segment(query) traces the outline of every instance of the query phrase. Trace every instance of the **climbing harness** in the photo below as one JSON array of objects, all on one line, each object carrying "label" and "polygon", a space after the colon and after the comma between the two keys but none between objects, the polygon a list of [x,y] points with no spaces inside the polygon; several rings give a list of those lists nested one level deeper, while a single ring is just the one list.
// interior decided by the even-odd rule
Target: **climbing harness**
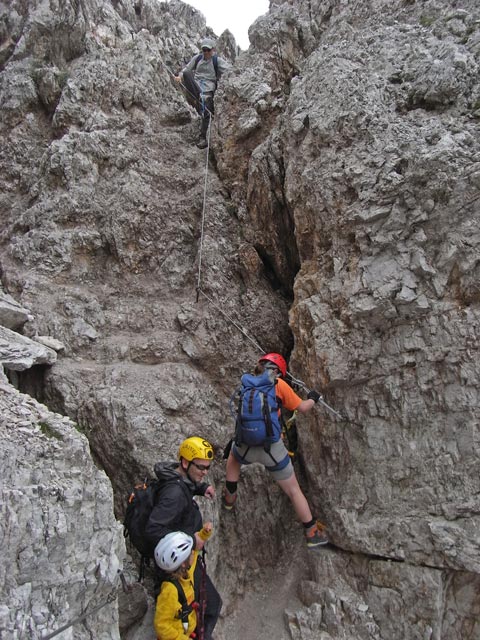
[{"label": "climbing harness", "polygon": [[169,582],[176,588],[179,602],[180,602],[181,608],[176,617],[181,621],[185,633],[187,632],[189,624],[189,616],[192,611],[197,609],[197,603],[193,601],[190,605],[187,601],[183,587],[177,579],[171,576],[165,580]]},{"label": "climbing harness", "polygon": [[[105,601],[80,615],[56,630],[52,632],[42,636],[41,640],[49,640],[55,637],[67,629],[77,624],[106,606],[113,603],[117,598],[117,588],[115,588],[109,595]],[[122,571],[119,569],[117,573],[121,581],[123,589],[126,592],[130,591],[130,588],[127,584]]]},{"label": "climbing harness", "polygon": [[[182,82],[181,84],[182,88],[187,93],[196,101],[198,101],[197,95],[196,97]],[[164,63],[162,63],[168,73],[175,79],[177,78],[176,74]],[[209,112],[210,119],[213,115],[213,114],[205,105],[204,109],[208,114]]]}]

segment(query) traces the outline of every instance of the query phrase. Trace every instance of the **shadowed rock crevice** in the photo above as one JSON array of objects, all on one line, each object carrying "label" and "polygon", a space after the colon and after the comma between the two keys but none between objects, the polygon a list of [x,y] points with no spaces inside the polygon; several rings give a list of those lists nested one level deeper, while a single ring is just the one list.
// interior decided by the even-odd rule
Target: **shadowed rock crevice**
[{"label": "shadowed rock crevice", "polygon": [[[45,377],[50,367],[43,365],[38,365],[22,371],[7,372],[7,377],[12,385],[22,393],[30,396],[39,402],[44,403],[46,399],[45,388]],[[54,411],[58,411],[64,413],[61,407],[55,407],[49,403],[49,408]]]}]

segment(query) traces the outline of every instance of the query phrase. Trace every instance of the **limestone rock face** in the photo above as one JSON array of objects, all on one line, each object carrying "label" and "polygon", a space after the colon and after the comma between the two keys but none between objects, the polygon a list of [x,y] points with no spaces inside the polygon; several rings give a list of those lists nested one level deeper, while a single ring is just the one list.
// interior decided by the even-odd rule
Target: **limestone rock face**
[{"label": "limestone rock face", "polygon": [[[218,504],[201,505],[215,524],[210,569],[225,600],[225,618],[217,628],[220,640],[241,630],[244,640],[260,637],[255,619],[242,609],[255,581],[269,580],[262,592],[262,607],[277,612],[275,574],[280,554],[298,598],[270,634],[276,638],[405,640],[431,638],[476,640],[479,635],[479,360],[480,18],[476,1],[272,0],[269,12],[250,27],[251,48],[240,55],[228,32],[219,37],[219,50],[235,64],[218,86],[210,159],[194,145],[199,119],[172,78],[210,32],[202,15],[181,2],[72,0],[55,5],[39,1],[1,7],[0,148],[1,273],[3,287],[32,317],[16,326],[27,339],[42,335],[57,353],[55,364],[17,373],[19,387],[77,422],[88,437],[93,455],[113,483],[116,514],[121,516],[131,483],[151,473],[156,460],[174,458],[182,437],[199,433],[223,449],[233,429],[227,401],[242,371],[250,368],[263,350],[284,352],[292,373],[323,393],[325,401],[348,419],[341,421],[322,406],[298,420],[300,446],[296,469],[314,511],[326,523],[335,548],[307,558],[290,503],[262,469],[244,471],[236,513],[220,514]],[[127,637],[149,640],[150,623],[145,621]],[[218,463],[212,477],[219,486],[224,474]]]},{"label": "limestone rock face", "polygon": [[36,365],[52,365],[57,359],[56,352],[52,349],[40,343],[25,337],[6,328],[0,326],[0,363],[7,369],[14,371],[20,371]]},{"label": "limestone rock face", "polygon": [[68,630],[71,638],[89,638],[93,627],[98,638],[115,640],[119,638],[116,593],[118,586],[117,572],[121,565],[125,551],[121,529],[113,517],[111,485],[106,475],[93,464],[86,438],[78,432],[70,419],[51,412],[43,405],[14,389],[2,374],[0,385],[0,430],[2,443],[0,472],[2,489],[0,528],[2,555],[0,578],[2,601],[0,612],[0,633],[1,637],[40,639],[104,603],[102,608]]},{"label": "limestone rock face", "polygon": [[[351,420],[342,423],[323,409],[303,423],[301,443],[312,496],[339,547],[403,562],[394,573],[380,560],[369,566],[368,587],[355,580],[354,591],[363,593],[361,635],[357,615],[338,616],[343,584],[317,597],[306,621],[291,624],[292,637],[308,638],[315,625],[338,638],[350,627],[354,637],[455,637],[460,627],[469,639],[479,634],[472,614],[478,605],[479,534],[478,507],[479,344],[478,263],[480,218],[478,181],[479,133],[479,49],[478,10],[474,3],[462,2],[462,8],[444,3],[336,3],[302,3],[276,2],[268,15],[251,28],[252,47],[242,59],[248,69],[259,68],[262,79],[263,103],[255,97],[253,74],[238,72],[223,85],[224,117],[217,119],[219,170],[244,212],[249,235],[283,284],[293,272],[295,298],[289,314],[296,345],[289,364],[309,385],[322,387],[327,401]],[[409,592],[421,603],[425,580],[436,584],[428,600],[445,597],[439,610],[419,613],[419,630],[407,616],[394,628],[372,624],[393,607],[406,612]],[[463,586],[469,606],[448,624],[444,617]],[[269,35],[277,29],[283,33],[281,52],[266,49]],[[396,605],[378,596],[382,589],[394,589],[402,595]],[[245,139],[239,112],[257,120]],[[339,573],[357,577],[356,566],[343,566]],[[295,233],[286,236],[285,216]],[[336,570],[331,571],[328,584],[336,585]],[[241,166],[243,180],[238,180],[236,167]],[[318,561],[323,582],[324,561]]]},{"label": "limestone rock face", "polygon": [[[53,59],[48,48],[57,36],[58,16],[52,16],[41,4],[24,9],[23,32],[12,31],[11,38],[20,42],[41,18],[50,26],[42,48],[28,47],[21,56],[15,48],[0,78],[5,130],[2,219],[8,231],[3,263],[7,289],[35,311],[35,318],[24,330],[28,335],[49,335],[64,344],[64,358],[48,374],[43,400],[81,422],[99,459],[106,468],[119,469],[116,459],[125,453],[125,466],[111,475],[122,505],[129,486],[153,466],[159,456],[175,454],[182,437],[196,430],[222,446],[228,438],[223,425],[231,420],[225,398],[238,374],[255,356],[255,350],[231,324],[230,317],[266,349],[289,344],[288,303],[273,292],[260,258],[253,274],[238,260],[243,244],[236,210],[213,170],[209,173],[204,229],[200,238],[204,187],[204,154],[193,145],[199,119],[171,78],[194,53],[204,27],[204,17],[181,3],[140,3],[133,18],[131,3],[117,3],[117,12],[111,5],[86,2],[80,19],[71,21],[72,41],[82,42],[83,52]],[[59,83],[45,82],[40,93],[32,75],[45,61]],[[103,432],[104,423],[112,425],[107,438]],[[36,385],[25,377],[25,390]],[[46,114],[44,104],[56,105]]]},{"label": "limestone rock face", "polygon": [[28,310],[22,307],[10,296],[1,291],[0,292],[0,325],[7,328],[16,330],[22,327],[25,323],[31,319]]}]

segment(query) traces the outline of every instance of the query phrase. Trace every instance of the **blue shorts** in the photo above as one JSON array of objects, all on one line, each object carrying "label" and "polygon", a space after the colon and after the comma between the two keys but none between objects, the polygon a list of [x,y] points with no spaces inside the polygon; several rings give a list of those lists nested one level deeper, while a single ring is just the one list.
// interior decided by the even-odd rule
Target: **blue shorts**
[{"label": "blue shorts", "polygon": [[288,452],[281,439],[271,445],[269,454],[264,450],[263,446],[254,446],[242,445],[238,446],[233,443],[232,448],[232,453],[236,460],[241,464],[260,463],[266,468],[275,480],[284,480],[291,477],[294,471]]}]

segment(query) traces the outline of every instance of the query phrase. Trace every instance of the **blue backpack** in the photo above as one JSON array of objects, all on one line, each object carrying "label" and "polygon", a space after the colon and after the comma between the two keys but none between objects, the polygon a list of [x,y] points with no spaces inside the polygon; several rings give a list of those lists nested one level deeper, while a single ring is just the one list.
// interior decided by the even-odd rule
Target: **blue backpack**
[{"label": "blue backpack", "polygon": [[278,441],[281,437],[282,428],[279,417],[280,404],[275,391],[276,380],[272,380],[270,372],[266,371],[260,375],[244,374],[241,379],[241,388],[237,391],[239,395],[236,419],[235,440],[236,445],[263,446],[265,451],[269,452],[271,444]]}]

